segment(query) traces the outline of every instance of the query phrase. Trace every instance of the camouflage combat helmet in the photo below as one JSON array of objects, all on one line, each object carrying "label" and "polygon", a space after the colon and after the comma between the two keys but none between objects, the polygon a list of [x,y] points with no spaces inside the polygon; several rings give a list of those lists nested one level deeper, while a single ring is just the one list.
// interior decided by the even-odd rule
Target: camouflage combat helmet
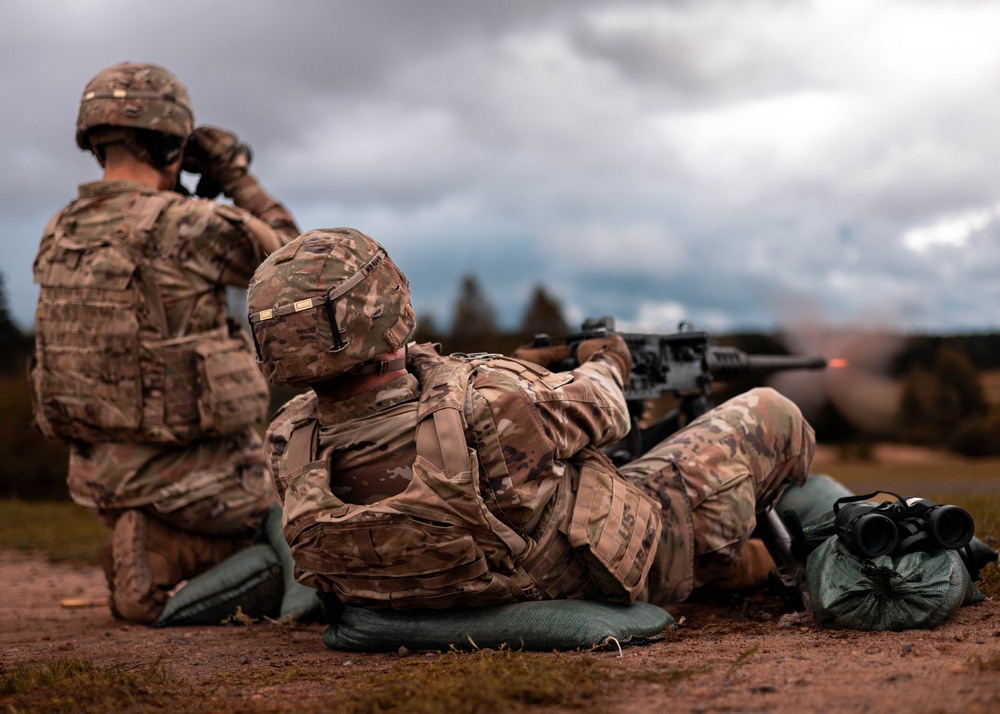
[{"label": "camouflage combat helmet", "polygon": [[97,127],[118,127],[149,130],[186,139],[193,130],[194,122],[189,95],[183,84],[168,70],[153,64],[123,62],[102,71],[89,82],[82,97],[77,121],[76,142],[81,149],[88,151],[93,150],[87,134]]},{"label": "camouflage combat helmet", "polygon": [[409,295],[409,284],[379,243],[352,228],[311,230],[270,255],[258,268],[248,288],[249,320],[262,371],[272,384],[304,387],[342,375],[382,371],[373,358],[403,346],[413,333],[415,322]]}]

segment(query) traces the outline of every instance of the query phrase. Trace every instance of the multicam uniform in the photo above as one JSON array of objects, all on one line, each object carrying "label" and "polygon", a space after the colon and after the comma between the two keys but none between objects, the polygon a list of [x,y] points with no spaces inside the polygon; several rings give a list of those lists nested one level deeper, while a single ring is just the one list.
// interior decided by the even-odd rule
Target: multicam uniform
[{"label": "multicam uniform", "polygon": [[[286,535],[298,568],[308,574],[302,582],[335,594],[347,603],[373,607],[441,607],[564,598],[631,600],[647,573],[660,523],[658,506],[624,481],[616,491],[606,487],[614,468],[590,444],[609,444],[621,438],[628,429],[618,368],[600,356],[571,373],[555,374],[537,366],[496,355],[482,358],[440,357],[429,345],[410,348],[410,373],[370,394],[330,404],[321,397],[299,397],[273,422],[269,435],[269,459],[283,498]],[[309,434],[309,467],[299,467],[302,433]],[[596,494],[596,498],[572,497],[574,491]],[[600,536],[606,521],[615,537]]]},{"label": "multicam uniform", "polygon": [[664,527],[642,599],[659,604],[682,602],[694,588],[709,584],[736,563],[756,525],[756,513],[774,501],[787,484],[804,484],[815,452],[815,433],[794,403],[770,388],[756,388],[725,402],[666,439],[639,458],[620,468],[621,474],[663,503]]},{"label": "multicam uniform", "polygon": [[[630,427],[617,363],[599,354],[570,373],[553,373],[528,363],[502,358],[475,360],[467,397],[461,405],[466,440],[454,450],[474,449],[480,466],[475,482],[482,505],[501,525],[485,520],[493,534],[509,528],[525,546],[490,551],[490,540],[471,527],[474,541],[482,539],[490,574],[477,574],[479,582],[493,577],[491,587],[475,587],[454,573],[462,555],[440,547],[420,549],[420,535],[404,532],[396,539],[374,527],[362,537],[351,537],[362,526],[340,520],[353,504],[391,505],[404,511],[422,501],[428,519],[442,510],[427,493],[424,475],[415,489],[414,471],[419,461],[419,415],[445,400],[437,383],[421,383],[427,365],[448,362],[421,345],[411,349],[410,373],[388,384],[345,400],[331,401],[311,393],[294,398],[274,419],[267,435],[268,461],[284,505],[286,533],[303,582],[336,593],[344,602],[371,607],[482,605],[528,599],[573,598],[678,602],[734,562],[754,526],[756,506],[769,501],[786,482],[803,482],[812,456],[814,435],[794,405],[770,389],[755,390],[724,404],[621,470],[621,479],[606,463],[604,483],[581,479],[581,464],[602,465],[593,452],[624,437]],[[478,497],[460,489],[440,491],[437,495],[459,512]],[[573,536],[587,492],[598,494],[581,514],[591,536],[583,549]],[[299,434],[308,434],[307,457],[293,443]],[[609,581],[605,564],[617,557],[619,573]]]},{"label": "multicam uniform", "polygon": [[[72,288],[51,287],[79,282],[59,245],[85,246],[88,241],[101,241],[103,232],[119,231],[120,237],[128,237],[136,206],[157,205],[145,215],[152,251],[148,264],[151,280],[163,301],[168,342],[195,347],[228,341],[224,273],[229,283],[244,288],[257,265],[266,257],[259,237],[276,234],[284,244],[298,233],[292,217],[247,175],[234,193],[235,201],[254,210],[260,218],[245,209],[153,189],[135,181],[99,181],[81,185],[79,197],[54,217],[45,232],[35,266],[36,280],[43,285],[38,331],[42,338],[69,343],[78,338],[83,344],[107,326],[105,316],[84,303],[75,325],[63,324],[56,329],[43,323],[58,290],[61,303],[71,304]],[[264,471],[260,438],[249,423],[260,419],[258,396],[229,405],[236,410],[251,404],[251,415],[231,415],[243,425],[230,432],[221,424],[214,435],[206,437],[197,417],[197,396],[192,374],[177,374],[172,382],[168,372],[153,388],[144,374],[141,421],[128,439],[72,442],[68,482],[73,500],[112,519],[123,509],[142,507],[154,509],[162,519],[181,528],[220,536],[246,532],[274,498]],[[50,360],[44,371],[36,366],[36,378],[60,371],[51,353],[39,349],[39,361]],[[148,353],[148,345],[143,343],[140,365],[145,369],[162,369]],[[183,393],[193,397],[182,404],[171,405]],[[151,310],[146,303],[133,308]]]}]

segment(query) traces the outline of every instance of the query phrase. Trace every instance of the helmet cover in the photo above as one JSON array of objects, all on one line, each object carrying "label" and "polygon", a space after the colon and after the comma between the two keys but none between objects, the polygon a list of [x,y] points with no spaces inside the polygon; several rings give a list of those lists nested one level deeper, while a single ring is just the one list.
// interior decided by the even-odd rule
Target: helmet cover
[{"label": "helmet cover", "polygon": [[186,139],[193,132],[194,121],[190,98],[184,85],[169,71],[155,64],[123,62],[102,71],[89,82],[82,96],[77,122],[76,143],[82,150],[92,150],[86,134],[97,127],[118,127],[149,130]]},{"label": "helmet cover", "polygon": [[415,323],[408,282],[379,243],[353,228],[311,230],[270,255],[257,269],[248,289],[249,320],[263,374],[272,384],[302,387],[331,379],[355,370],[380,355],[402,347],[413,333]]}]

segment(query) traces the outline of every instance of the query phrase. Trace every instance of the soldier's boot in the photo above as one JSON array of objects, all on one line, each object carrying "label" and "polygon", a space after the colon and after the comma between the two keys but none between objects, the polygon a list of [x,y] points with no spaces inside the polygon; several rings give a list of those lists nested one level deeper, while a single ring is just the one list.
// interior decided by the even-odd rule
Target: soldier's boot
[{"label": "soldier's boot", "polygon": [[123,513],[116,523],[112,540],[111,610],[118,617],[136,622],[147,623],[156,620],[165,606],[171,590],[181,581],[198,575],[234,553],[247,543],[241,539],[218,538],[179,530],[139,510],[128,510]]},{"label": "soldier's boot", "polygon": [[[113,592],[114,588],[114,573],[113,546],[114,538],[110,537],[101,551],[101,563],[102,569],[105,575],[106,582],[109,592]],[[117,619],[123,619],[115,606],[113,598],[108,598],[108,602],[113,615]]]},{"label": "soldier's boot", "polygon": [[724,571],[710,581],[709,586],[715,588],[736,590],[752,588],[763,584],[767,582],[771,571],[777,567],[761,538],[749,538],[736,561]]}]

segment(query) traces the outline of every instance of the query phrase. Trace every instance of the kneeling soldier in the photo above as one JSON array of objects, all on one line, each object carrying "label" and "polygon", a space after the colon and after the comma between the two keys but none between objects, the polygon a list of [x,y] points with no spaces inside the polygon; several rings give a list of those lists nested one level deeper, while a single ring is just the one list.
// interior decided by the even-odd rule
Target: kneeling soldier
[{"label": "kneeling soldier", "polygon": [[[244,287],[263,258],[299,233],[290,214],[248,172],[250,153],[231,133],[212,127],[195,128],[187,89],[168,71],[155,65],[125,62],[102,71],[86,86],[77,121],[78,147],[93,152],[104,170],[103,180],[81,185],[78,198],[52,218],[44,233],[34,268],[40,292],[36,318],[36,351],[32,374],[36,421],[44,433],[67,441],[71,448],[68,483],[74,501],[94,511],[115,530],[105,561],[114,613],[129,620],[148,622],[156,619],[176,583],[210,567],[246,543],[274,498],[264,468],[262,441],[253,426],[267,417],[268,393],[244,333],[226,323],[226,286]],[[206,197],[224,191],[234,206],[182,194],[177,180],[182,167],[202,175],[198,191]]]}]

